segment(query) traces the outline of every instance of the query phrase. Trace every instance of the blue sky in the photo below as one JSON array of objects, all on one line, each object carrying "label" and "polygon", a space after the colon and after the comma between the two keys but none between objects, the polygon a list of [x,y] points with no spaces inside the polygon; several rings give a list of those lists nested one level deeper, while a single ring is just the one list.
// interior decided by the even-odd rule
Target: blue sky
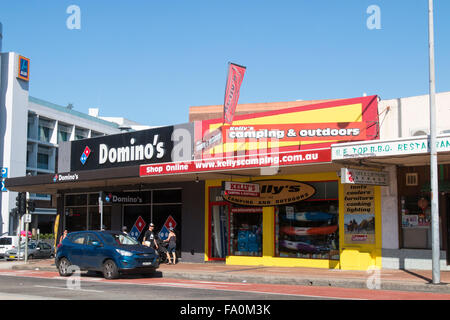
[{"label": "blue sky", "polygon": [[[0,19],[4,30],[3,51],[15,51],[31,59],[30,80],[30,95],[62,105],[73,103],[76,110],[86,112],[91,107],[98,107],[102,116],[122,116],[149,125],[164,125],[188,122],[188,106],[199,105],[223,104],[227,65],[231,61],[247,67],[239,102],[246,103],[357,97],[364,94],[377,94],[383,99],[428,94],[428,0],[279,0],[131,0],[125,1],[113,0],[38,0],[20,1],[1,0],[0,5]],[[450,0],[435,0],[436,83],[438,92],[450,91],[450,43],[449,39],[450,19]],[[70,15],[65,10],[71,5],[78,5],[81,11],[81,30],[69,30],[65,24]],[[368,30],[366,23],[370,15],[366,11],[370,5],[378,5],[381,11],[381,30]]]}]

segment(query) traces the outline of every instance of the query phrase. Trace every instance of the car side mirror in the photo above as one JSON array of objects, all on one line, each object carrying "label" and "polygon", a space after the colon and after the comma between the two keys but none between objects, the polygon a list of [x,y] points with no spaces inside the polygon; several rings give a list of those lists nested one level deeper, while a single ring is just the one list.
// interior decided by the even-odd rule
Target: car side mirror
[{"label": "car side mirror", "polygon": [[92,245],[96,247],[100,247],[101,246],[100,242],[96,241],[94,241],[93,240]]}]

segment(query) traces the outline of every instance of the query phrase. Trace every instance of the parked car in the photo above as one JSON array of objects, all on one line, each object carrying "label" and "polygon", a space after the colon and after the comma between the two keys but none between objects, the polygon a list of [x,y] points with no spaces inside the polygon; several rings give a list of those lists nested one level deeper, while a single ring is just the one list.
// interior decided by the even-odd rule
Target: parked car
[{"label": "parked car", "polygon": [[19,237],[17,236],[4,236],[0,237],[0,258],[1,258],[5,256],[5,252],[18,247],[19,243]]},{"label": "parked car", "polygon": [[124,233],[117,231],[81,231],[77,232],[69,233],[63,241],[58,245],[55,259],[55,263],[61,276],[68,276],[75,272],[75,268],[70,267],[75,266],[82,270],[101,272],[106,279],[114,279],[125,273],[153,273],[159,266],[159,257],[155,250],[142,245],[133,238]]},{"label": "parked car", "polygon": [[[36,241],[32,241],[28,243],[28,250],[27,252],[28,256],[28,260],[41,258],[46,259],[54,257],[54,251],[52,246],[47,243],[41,241],[37,242]],[[10,250],[6,251],[4,255],[7,260],[16,259],[18,258],[18,247]],[[24,259],[25,255],[25,243],[21,243],[20,248],[20,259]]]}]

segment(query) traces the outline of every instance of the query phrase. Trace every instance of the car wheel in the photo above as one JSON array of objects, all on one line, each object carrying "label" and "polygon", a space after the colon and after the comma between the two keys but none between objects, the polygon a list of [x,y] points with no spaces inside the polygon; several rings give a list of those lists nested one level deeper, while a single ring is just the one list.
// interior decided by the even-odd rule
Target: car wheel
[{"label": "car wheel", "polygon": [[59,274],[64,277],[69,276],[72,274],[69,270],[69,268],[71,265],[71,264],[68,259],[64,258],[63,258],[59,261],[58,268]]},{"label": "car wheel", "polygon": [[103,274],[104,278],[109,279],[107,280],[115,279],[119,277],[119,272],[116,264],[112,260],[108,260],[104,263],[103,268]]}]

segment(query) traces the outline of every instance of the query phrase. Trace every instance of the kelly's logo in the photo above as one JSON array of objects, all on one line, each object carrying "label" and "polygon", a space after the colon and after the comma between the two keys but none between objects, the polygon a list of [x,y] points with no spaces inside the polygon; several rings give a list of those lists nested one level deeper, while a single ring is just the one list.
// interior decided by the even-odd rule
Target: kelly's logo
[{"label": "kelly's logo", "polygon": [[316,190],[313,186],[302,182],[291,180],[260,180],[251,182],[259,185],[260,194],[259,197],[239,195],[232,195],[224,194],[223,198],[227,201],[237,205],[250,206],[274,206],[287,204],[305,200],[313,196]]},{"label": "kelly's logo", "polygon": [[91,152],[90,148],[87,146],[86,146],[82,155],[81,154],[80,162],[84,165],[86,162]]}]

